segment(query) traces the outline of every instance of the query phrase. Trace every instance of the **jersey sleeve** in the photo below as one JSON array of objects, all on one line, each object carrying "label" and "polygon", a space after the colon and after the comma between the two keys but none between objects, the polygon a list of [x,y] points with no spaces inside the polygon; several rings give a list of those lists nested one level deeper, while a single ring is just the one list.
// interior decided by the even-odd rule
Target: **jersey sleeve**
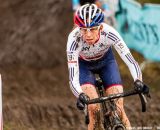
[{"label": "jersey sleeve", "polygon": [[68,63],[69,75],[69,81],[70,87],[73,93],[77,98],[81,92],[82,94],[82,90],[80,86],[79,79],[79,62],[78,64],[79,50],[78,43],[75,38],[71,35],[69,35],[67,45],[67,59]]},{"label": "jersey sleeve", "polygon": [[134,82],[137,78],[138,79],[142,81],[142,75],[141,70],[138,64],[135,60],[130,52],[129,48],[126,45],[122,38],[117,31],[113,29],[113,30],[111,33],[110,31],[108,35],[111,39],[112,37],[113,43],[113,45],[116,50],[122,59],[126,64],[127,65],[134,80]]}]

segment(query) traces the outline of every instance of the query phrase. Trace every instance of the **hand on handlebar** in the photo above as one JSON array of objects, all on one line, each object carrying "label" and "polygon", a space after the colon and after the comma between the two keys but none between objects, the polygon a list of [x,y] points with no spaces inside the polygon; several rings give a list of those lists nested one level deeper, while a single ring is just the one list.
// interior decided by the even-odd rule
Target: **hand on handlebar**
[{"label": "hand on handlebar", "polygon": [[134,89],[138,92],[142,92],[143,90],[143,86],[144,86],[143,82],[137,79],[134,83]]},{"label": "hand on handlebar", "polygon": [[86,106],[88,99],[89,101],[89,97],[84,93],[81,93],[78,98],[77,101],[77,103],[76,104],[78,109],[80,110],[84,110],[85,108],[85,104]]},{"label": "hand on handlebar", "polygon": [[146,85],[141,81],[140,80],[136,80],[134,83],[134,89],[138,92],[140,92],[147,95],[149,98],[150,96],[149,91],[149,87]]}]

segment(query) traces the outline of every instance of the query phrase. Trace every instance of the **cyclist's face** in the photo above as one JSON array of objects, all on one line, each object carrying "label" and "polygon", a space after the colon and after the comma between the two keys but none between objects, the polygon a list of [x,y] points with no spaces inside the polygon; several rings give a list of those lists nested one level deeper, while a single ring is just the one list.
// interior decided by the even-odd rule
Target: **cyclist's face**
[{"label": "cyclist's face", "polygon": [[99,38],[99,34],[100,26],[95,26],[97,27],[87,28],[80,28],[81,33],[84,41],[85,41],[89,44],[94,44]]}]

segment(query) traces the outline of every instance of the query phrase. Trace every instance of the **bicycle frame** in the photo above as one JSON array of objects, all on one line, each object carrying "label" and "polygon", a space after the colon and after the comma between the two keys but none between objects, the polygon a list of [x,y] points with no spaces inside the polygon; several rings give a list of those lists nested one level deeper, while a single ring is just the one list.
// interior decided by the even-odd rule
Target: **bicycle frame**
[{"label": "bicycle frame", "polygon": [[[104,96],[103,84],[101,84],[103,83],[99,80],[96,81],[96,85],[98,88],[99,96],[101,97],[93,99],[92,99],[87,102],[86,101],[87,107],[89,103],[90,104],[101,103],[103,110],[102,108],[103,112],[102,110],[104,117],[104,126],[106,130],[110,129],[107,127],[113,127],[117,125],[122,125],[122,127],[124,127],[121,121],[118,117],[115,116],[115,117],[107,115],[106,113],[110,110],[107,109],[110,109],[112,113],[116,112],[116,106],[114,100],[115,99],[116,99],[129,96],[136,95],[138,94],[139,95],[142,107],[142,112],[145,112],[146,110],[146,105],[147,101],[145,95],[146,94],[149,98],[150,94],[149,96],[149,90],[144,88],[148,86],[144,86],[144,87],[143,91],[140,92],[135,90],[131,90],[126,92],[115,94],[110,95],[108,96]],[[106,101],[108,101],[109,105],[112,108],[108,108],[106,105]],[[89,119],[88,117],[88,123],[86,124],[89,124]],[[114,119],[110,119],[110,117],[111,117]]]},{"label": "bicycle frame", "polygon": [[[120,125],[125,128],[120,119],[118,114],[117,113],[117,108],[115,103],[114,100],[110,100],[107,102],[101,102],[102,111],[103,115],[103,122],[105,130],[109,130],[116,126]],[[99,80],[97,80],[96,83],[97,89],[98,87],[98,92],[100,97],[104,97],[105,94],[103,93],[105,92],[104,89],[102,82]]]}]

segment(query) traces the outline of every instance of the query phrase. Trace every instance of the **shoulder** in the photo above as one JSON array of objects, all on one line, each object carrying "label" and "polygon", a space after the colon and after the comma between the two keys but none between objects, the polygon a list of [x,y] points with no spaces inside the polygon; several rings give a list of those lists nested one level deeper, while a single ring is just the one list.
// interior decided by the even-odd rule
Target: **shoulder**
[{"label": "shoulder", "polygon": [[115,33],[119,33],[115,30],[117,29],[115,29],[111,26],[105,23],[102,23],[103,27],[103,30],[108,33],[110,32]]},{"label": "shoulder", "polygon": [[73,29],[69,34],[68,37],[67,46],[67,50],[76,45],[80,40],[80,35],[79,28],[77,28]]},{"label": "shoulder", "polygon": [[103,31],[106,32],[108,37],[110,36],[115,38],[116,39],[122,39],[120,35],[116,29],[109,25],[105,23],[102,23],[103,27]]},{"label": "shoulder", "polygon": [[79,28],[77,27],[75,28],[70,32],[68,36],[68,40],[71,39],[75,39],[80,36]]}]

